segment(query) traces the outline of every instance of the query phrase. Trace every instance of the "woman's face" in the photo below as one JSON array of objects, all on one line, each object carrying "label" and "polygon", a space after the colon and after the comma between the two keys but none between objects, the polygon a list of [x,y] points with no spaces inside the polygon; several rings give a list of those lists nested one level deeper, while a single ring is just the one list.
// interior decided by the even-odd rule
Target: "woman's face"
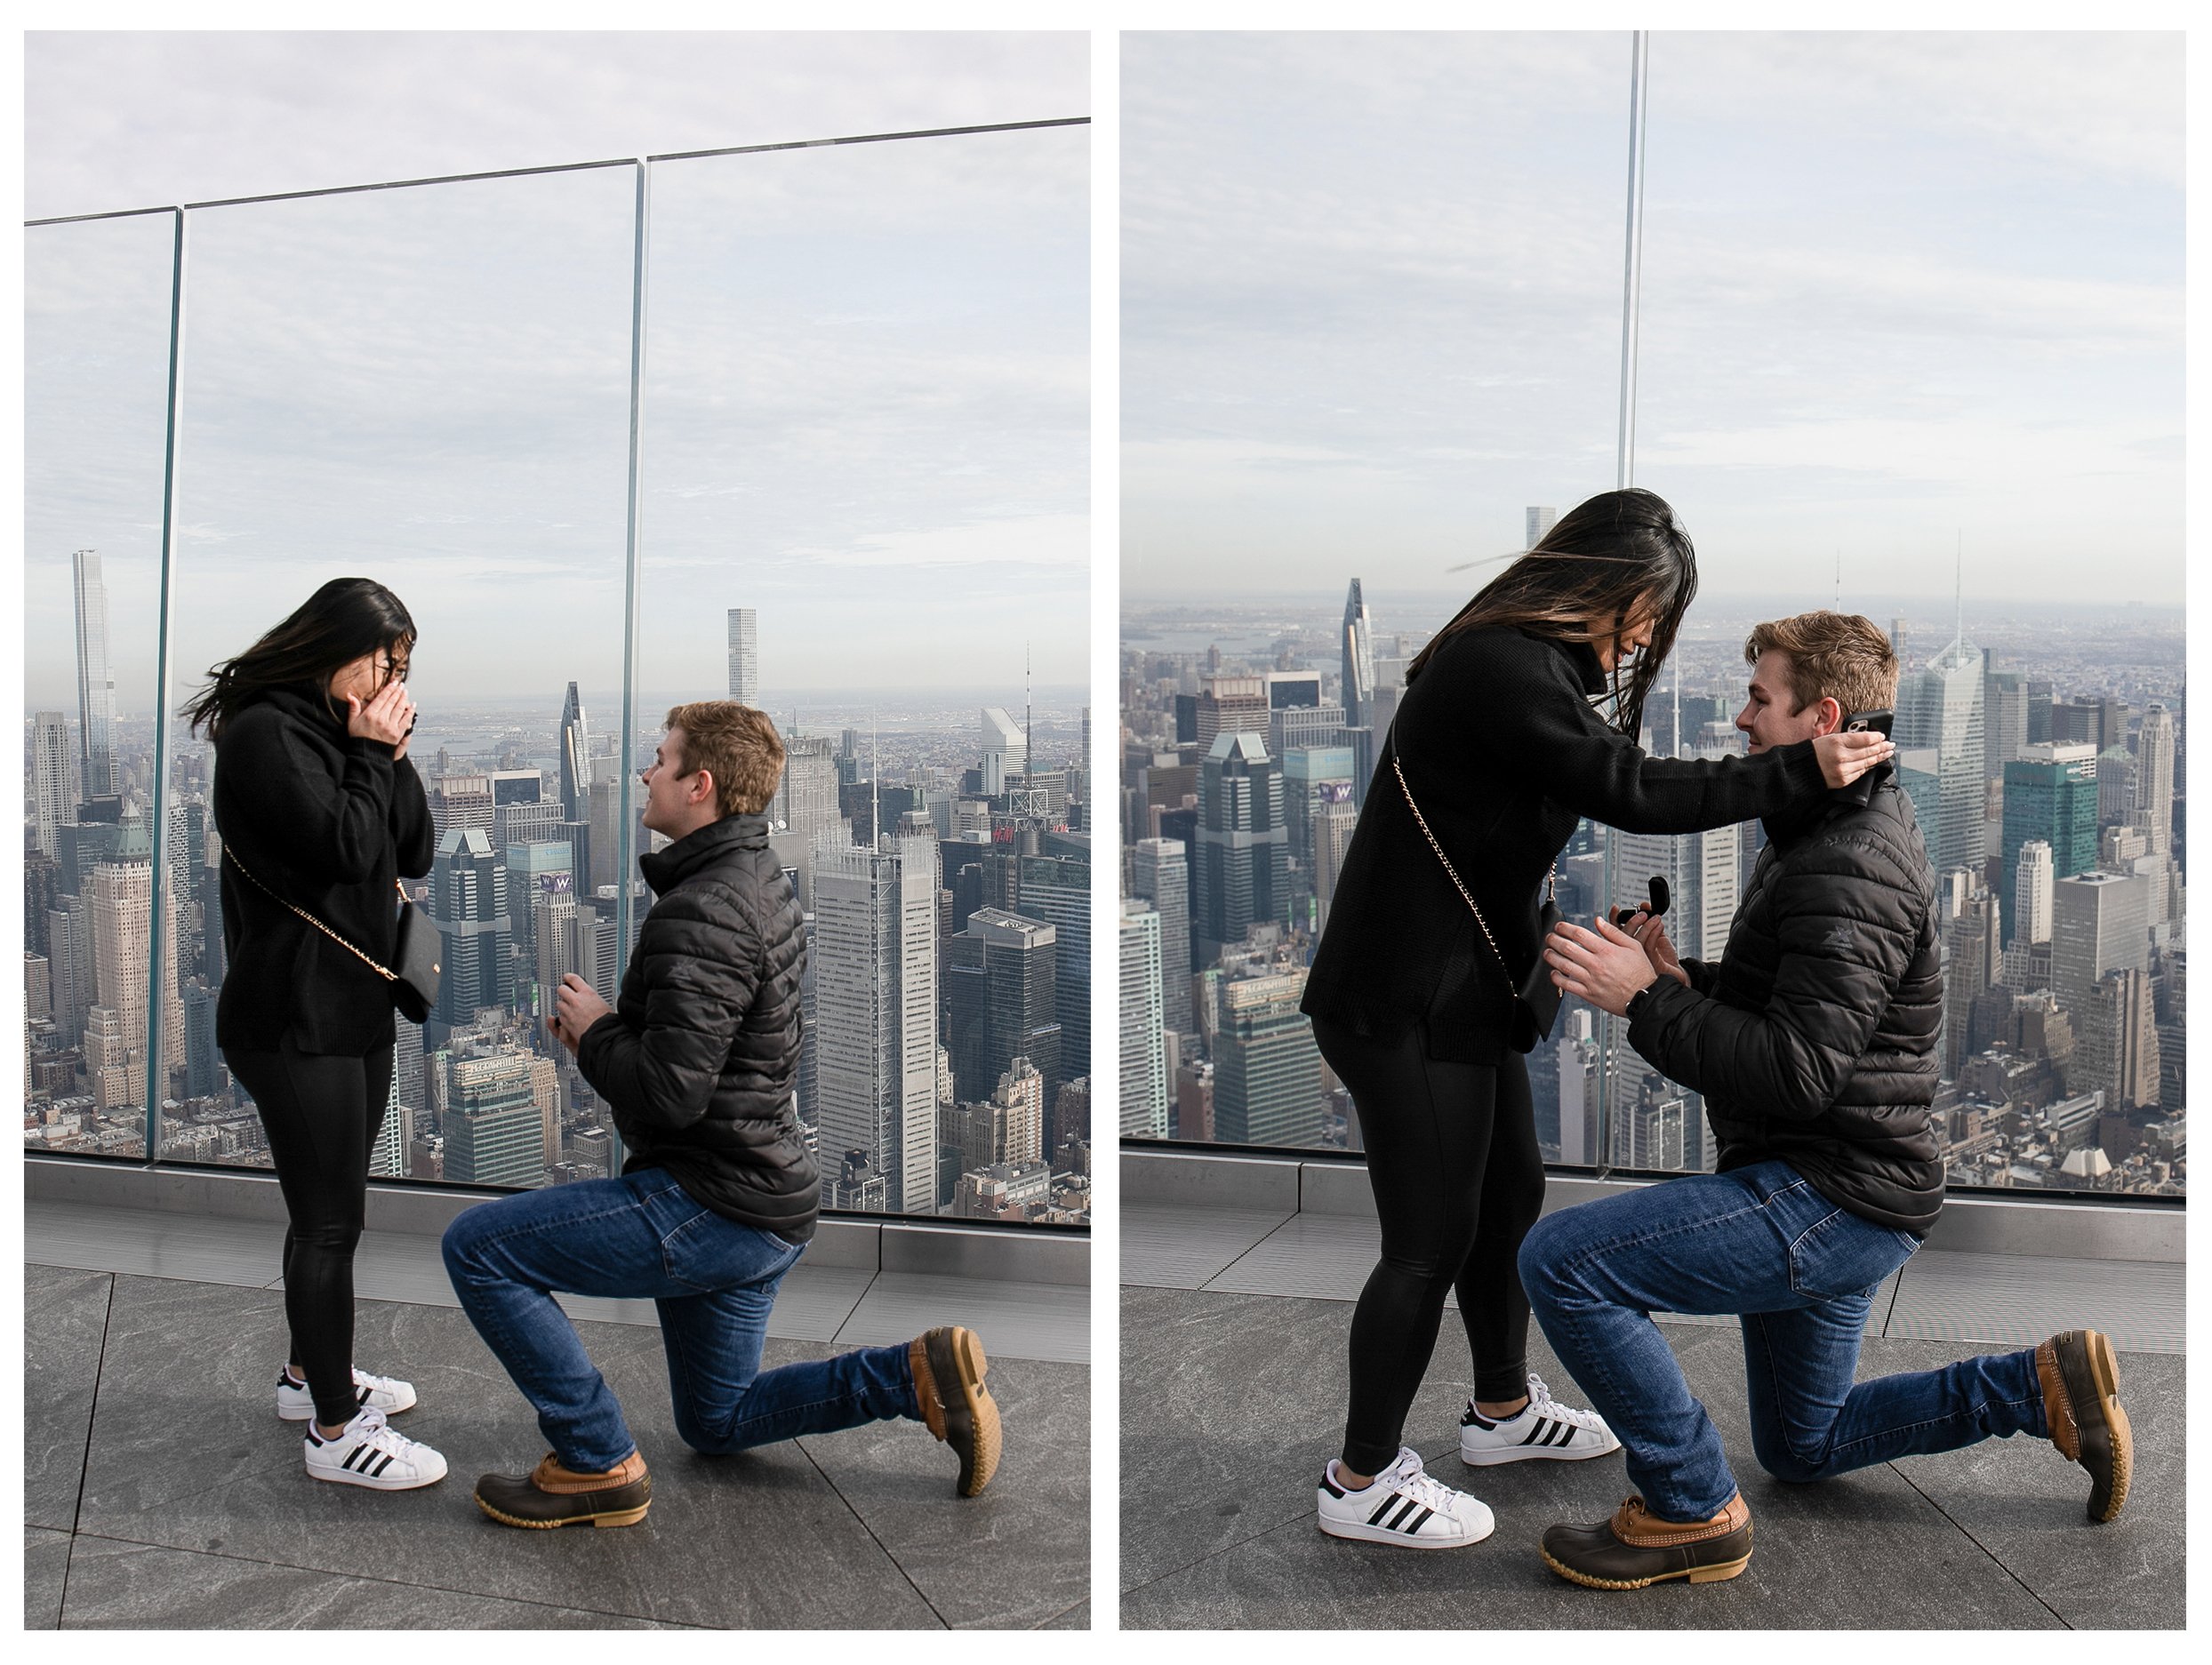
[{"label": "woman's face", "polygon": [[365,704],[390,681],[404,680],[408,668],[405,651],[385,647],[351,661],[332,674],[328,686],[332,700],[341,706],[350,693]]},{"label": "woman's face", "polygon": [[1592,622],[1592,644],[1603,670],[1611,673],[1631,653],[1648,646],[1655,630],[1658,611],[1647,598],[1639,600],[1624,617]]}]

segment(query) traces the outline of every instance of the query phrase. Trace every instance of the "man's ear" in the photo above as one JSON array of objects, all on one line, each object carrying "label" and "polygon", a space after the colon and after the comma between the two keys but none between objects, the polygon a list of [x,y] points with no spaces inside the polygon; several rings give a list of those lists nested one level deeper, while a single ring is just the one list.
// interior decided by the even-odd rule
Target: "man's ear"
[{"label": "man's ear", "polygon": [[1841,726],[1845,715],[1839,702],[1832,696],[1823,696],[1819,702],[1815,738],[1834,732]]},{"label": "man's ear", "polygon": [[690,801],[696,802],[711,800],[718,788],[709,770],[702,768],[695,772],[694,778],[700,784],[694,788]]}]

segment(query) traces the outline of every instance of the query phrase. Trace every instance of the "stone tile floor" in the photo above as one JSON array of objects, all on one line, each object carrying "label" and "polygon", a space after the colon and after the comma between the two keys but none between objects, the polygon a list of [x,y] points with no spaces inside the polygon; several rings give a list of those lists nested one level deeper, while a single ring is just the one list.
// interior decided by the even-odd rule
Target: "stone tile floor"
[{"label": "stone tile floor", "polygon": [[[2122,1392],[2138,1442],[2136,1480],[2121,1519],[2100,1528],[2084,1519],[2087,1477],[2042,1442],[2019,1437],[1878,1467],[1813,1487],[1784,1487],[1751,1463],[1738,1336],[1711,1323],[1662,1325],[1727,1442],[1759,1529],[1758,1552],[1744,1575],[1720,1584],[1611,1594],[1571,1587],[1544,1568],[1534,1543],[1545,1525],[1606,1517],[1628,1491],[1618,1456],[1577,1463],[1529,1463],[1484,1469],[1471,1485],[1498,1517],[1495,1536],[1466,1550],[1419,1555],[1324,1537],[1313,1524],[1313,1479],[1340,1438],[1349,1301],[1223,1289],[1128,1286],[1121,1291],[1121,1397],[1126,1413],[1121,1437],[1121,1623],[1125,1629],[1922,1629],[2180,1628],[2184,1617],[2184,1356],[2134,1351],[2122,1357]],[[1462,1329],[1450,1312],[1407,1432],[1439,1477],[1460,1485],[1455,1421],[1471,1385]],[[1976,1349],[1966,1342],[1869,1337],[1861,1375],[1932,1367]],[[1531,1365],[1566,1397],[1572,1384],[1533,1331]]]},{"label": "stone tile floor", "polygon": [[[453,1470],[444,1484],[388,1494],[309,1482],[301,1472],[297,1429],[275,1420],[269,1388],[285,1344],[281,1293],[271,1288],[27,1264],[25,1615],[26,1627],[166,1629],[1085,1628],[1089,1621],[1089,1401],[1086,1365],[994,1354],[990,1379],[1009,1429],[1001,1473],[981,1499],[953,1495],[954,1460],[917,1424],[886,1423],[717,1460],[693,1454],[675,1436],[658,1333],[637,1323],[585,1322],[579,1327],[623,1404],[656,1478],[653,1511],[639,1526],[611,1532],[523,1533],[497,1526],[475,1509],[468,1488],[479,1472],[525,1469],[544,1448],[528,1409],[456,1309],[406,1301],[362,1301],[357,1349],[365,1365],[412,1379],[423,1397],[403,1427],[445,1453]],[[771,1338],[768,1364],[829,1355],[824,1341]]]}]

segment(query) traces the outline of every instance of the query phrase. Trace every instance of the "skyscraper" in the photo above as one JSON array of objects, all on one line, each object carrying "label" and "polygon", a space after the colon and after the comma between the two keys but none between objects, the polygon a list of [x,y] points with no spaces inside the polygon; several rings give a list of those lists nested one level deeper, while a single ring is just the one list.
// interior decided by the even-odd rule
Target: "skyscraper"
[{"label": "skyscraper", "polygon": [[477,828],[448,831],[440,844],[431,877],[431,916],[440,933],[443,966],[438,997],[432,1021],[442,1028],[434,1038],[441,1041],[453,1026],[469,1023],[477,1010],[486,1007],[513,1008],[516,993],[509,951],[513,933],[507,897],[508,874],[503,861],[492,847],[488,833]]},{"label": "skyscraper", "polygon": [[1214,1126],[1216,1138],[1228,1142],[1310,1145],[1319,1142],[1324,1125],[1319,1054],[1309,1023],[1298,1008],[1307,975],[1301,971],[1228,981],[1221,989],[1221,1021],[1215,1041]]},{"label": "skyscraper", "polygon": [[759,707],[759,676],[757,611],[750,608],[731,608],[727,614],[728,639],[728,699],[748,707]]},{"label": "skyscraper", "polygon": [[[84,901],[89,933],[92,1004],[114,1012],[127,1058],[129,1102],[135,1102],[143,1082],[153,931],[153,871],[150,861],[132,860],[97,866],[86,885]],[[159,1039],[162,1071],[186,1067],[182,1006],[177,993],[173,901],[164,889],[161,921],[163,975]]]},{"label": "skyscraper", "polygon": [[2176,730],[2171,712],[2162,702],[2153,702],[2145,709],[2139,730],[2134,818],[2147,834],[2150,854],[2164,859],[2171,857],[2176,745]]},{"label": "skyscraper", "polygon": [[1168,1085],[1161,1006],[1162,971],[1160,915],[1138,900],[1123,902],[1119,939],[1118,1021],[1120,1065],[1120,1133],[1124,1137],[1160,1138],[1166,1134]]},{"label": "skyscraper", "polygon": [[449,1181],[490,1185],[533,1186],[543,1181],[544,1143],[541,1114],[527,1060],[515,1053],[457,1061],[451,1065],[451,1090],[444,1121],[445,1177]]},{"label": "skyscraper", "polygon": [[1222,732],[1253,732],[1264,736],[1270,732],[1270,717],[1266,684],[1259,676],[1211,676],[1205,679],[1196,704],[1197,742],[1202,752],[1210,750],[1216,737]]},{"label": "skyscraper", "polygon": [[86,801],[116,794],[113,758],[114,683],[109,657],[108,603],[99,553],[85,548],[73,553],[77,671],[80,714],[80,784]]},{"label": "skyscraper", "polygon": [[1980,867],[1984,860],[1984,805],[1986,762],[1983,698],[1983,669],[1980,651],[1960,635],[1925,669],[1900,677],[1895,728],[1897,748],[1932,748],[1937,752],[1939,789],[1937,821],[1921,828],[1936,870]]},{"label": "skyscraper", "polygon": [[2049,846],[2050,870],[2055,882],[2090,869],[2096,861],[2097,766],[2093,748],[2087,744],[2056,745],[2047,742],[2024,745],[2021,756],[2004,764],[2001,874],[2015,888],[2003,901],[2002,925],[2005,943],[2015,941],[2022,911],[2016,889],[2021,850],[2032,841]]},{"label": "skyscraper", "polygon": [[581,704],[577,684],[572,680],[567,685],[559,730],[559,790],[564,822],[589,821],[590,808],[589,792],[593,777],[587,717]]},{"label": "skyscraper", "polygon": [[1022,856],[1018,859],[1017,881],[1022,915],[1050,924],[1054,929],[1054,1013],[1061,1034],[1057,1071],[1049,1071],[1054,1093],[1064,1083],[1091,1074],[1091,869],[1088,861],[1067,856]]},{"label": "skyscraper", "polygon": [[1190,932],[1187,846],[1179,839],[1149,838],[1137,841],[1133,848],[1132,895],[1145,901],[1158,917],[1159,956],[1162,968],[1161,1017],[1165,1029],[1188,1034],[1194,1029],[1190,1004]]},{"label": "skyscraper", "polygon": [[2051,845],[2039,838],[2022,843],[2012,869],[2011,898],[2016,912],[2006,919],[2008,941],[2031,943],[2049,941],[2052,933],[2055,877]]},{"label": "skyscraper", "polygon": [[838,771],[826,740],[794,738],[787,741],[785,766],[768,813],[770,820],[781,822],[786,832],[811,840],[813,835],[838,823]]},{"label": "skyscraper", "polygon": [[32,738],[33,795],[36,849],[50,858],[58,854],[57,827],[62,822],[75,820],[77,797],[65,714],[55,711],[39,711],[35,715]]},{"label": "skyscraper", "polygon": [[997,796],[1006,791],[1009,777],[1026,776],[1029,768],[1026,740],[1022,728],[1003,708],[983,708],[981,712],[982,792],[987,796]]},{"label": "skyscraper", "polygon": [[1371,704],[1375,688],[1371,623],[1363,600],[1359,578],[1354,577],[1350,581],[1340,639],[1342,657],[1342,684],[1340,701],[1346,714],[1346,726],[1355,728],[1370,725]]},{"label": "skyscraper", "polygon": [[973,911],[963,933],[948,942],[944,971],[945,1042],[950,1056],[956,1097],[964,1101],[980,1101],[1016,1057],[1027,1057],[1044,1082],[1047,1096],[1067,1077],[1060,1061],[1065,1037],[1055,1010],[1057,934],[1054,925],[985,907]]},{"label": "skyscraper", "polygon": [[867,1168],[885,1181],[886,1205],[897,1212],[931,1213],[934,1204],[935,1054],[937,1003],[934,848],[927,838],[886,839],[875,849],[833,844],[834,834],[815,846],[814,960],[820,1150],[825,1176],[837,1169],[849,1151],[862,1152]]},{"label": "skyscraper", "polygon": [[2148,881],[2142,876],[2091,871],[2060,879],[2054,885],[2053,957],[2053,991],[2074,1019],[2077,1036],[2096,985],[2106,973],[2118,970],[2148,971],[2149,961]]},{"label": "skyscraper", "polygon": [[1201,768],[1197,832],[1196,917],[1191,924],[1201,965],[1213,964],[1223,945],[1242,941],[1253,923],[1289,918],[1287,830],[1284,824],[1279,766],[1268,754],[1258,734],[1219,734]]},{"label": "skyscraper", "polygon": [[1533,549],[1558,521],[1558,512],[1555,508],[1533,506],[1526,508],[1524,549]]}]

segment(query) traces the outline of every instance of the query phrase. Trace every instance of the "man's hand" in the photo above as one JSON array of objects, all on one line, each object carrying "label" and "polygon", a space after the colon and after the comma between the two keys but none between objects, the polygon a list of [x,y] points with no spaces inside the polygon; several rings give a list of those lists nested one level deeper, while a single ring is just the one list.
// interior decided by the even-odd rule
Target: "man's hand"
[{"label": "man's hand", "polygon": [[1562,920],[1547,940],[1543,951],[1556,987],[1612,1015],[1623,1016],[1629,999],[1657,980],[1658,971],[1640,943],[1599,916],[1593,919],[1595,933]]},{"label": "man's hand", "polygon": [[1639,940],[1655,971],[1673,978],[1686,987],[1690,987],[1690,979],[1665,933],[1662,917],[1645,914],[1633,917],[1627,927],[1628,934]]},{"label": "man's hand", "polygon": [[590,986],[574,973],[565,974],[556,995],[556,1011],[548,1020],[548,1028],[560,1043],[574,1055],[584,1033],[612,1010]]}]

